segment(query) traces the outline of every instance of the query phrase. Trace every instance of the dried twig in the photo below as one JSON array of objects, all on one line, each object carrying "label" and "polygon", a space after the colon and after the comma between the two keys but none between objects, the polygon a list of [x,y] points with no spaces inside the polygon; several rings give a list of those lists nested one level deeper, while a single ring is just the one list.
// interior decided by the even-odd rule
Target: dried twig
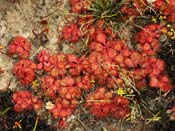
[{"label": "dried twig", "polygon": [[76,120],[78,121],[84,130],[85,131],[90,131],[81,121],[81,120],[77,118]]}]

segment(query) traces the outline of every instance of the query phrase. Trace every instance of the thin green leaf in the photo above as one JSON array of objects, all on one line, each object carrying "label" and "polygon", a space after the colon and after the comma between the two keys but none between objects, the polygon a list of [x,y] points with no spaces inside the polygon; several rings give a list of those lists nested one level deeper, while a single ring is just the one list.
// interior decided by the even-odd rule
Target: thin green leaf
[{"label": "thin green leaf", "polygon": [[4,111],[0,112],[0,116],[2,116],[8,112],[11,108],[12,107],[7,107]]}]

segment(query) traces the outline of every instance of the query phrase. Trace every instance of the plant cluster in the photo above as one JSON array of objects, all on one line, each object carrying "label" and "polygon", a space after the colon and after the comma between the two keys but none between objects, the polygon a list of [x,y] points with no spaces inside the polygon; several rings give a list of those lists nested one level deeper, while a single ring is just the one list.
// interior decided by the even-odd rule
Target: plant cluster
[{"label": "plant cluster", "polygon": [[71,0],[69,1],[72,8],[71,9],[72,12],[76,13],[80,13],[88,10],[88,6],[89,6],[92,0],[84,0],[86,1],[80,0]]},{"label": "plant cluster", "polygon": [[130,110],[128,106],[129,104],[129,100],[126,98],[119,96],[114,96],[112,92],[106,91],[106,89],[102,87],[99,87],[96,91],[90,94],[89,95],[85,104],[86,107],[91,109],[90,110],[90,111],[94,116],[99,117],[106,117],[110,116],[116,118],[124,119],[126,117],[130,114]]},{"label": "plant cluster", "polygon": [[72,42],[76,43],[80,37],[81,36],[80,31],[78,28],[76,24],[73,23],[69,26],[65,26],[63,30],[63,35],[64,39]]},{"label": "plant cluster", "polygon": [[31,60],[26,60],[22,59],[20,60],[16,63],[15,64],[13,68],[13,72],[18,79],[22,85],[26,86],[29,85],[34,81],[35,77],[36,64]]},{"label": "plant cluster", "polygon": [[31,110],[35,109],[36,110],[40,110],[42,107],[42,101],[37,97],[32,95],[32,92],[24,90],[20,90],[22,91],[18,91],[13,94],[12,99],[15,105],[14,106],[14,111],[16,112],[20,112],[26,110]]},{"label": "plant cluster", "polygon": [[26,59],[28,58],[30,54],[31,44],[29,41],[22,36],[18,36],[16,37],[11,41],[9,46],[8,49],[8,54],[11,55],[15,55],[20,56],[18,57],[22,59]]},{"label": "plant cluster", "polygon": [[[114,22],[113,19],[123,18],[124,23],[128,18],[130,16],[136,17],[142,14],[149,7],[151,8],[146,0],[128,0],[125,2],[117,0],[94,0],[90,1],[76,0],[70,0],[71,10],[73,13],[77,13],[78,16],[76,20],[63,28],[62,34],[63,41],[76,44],[81,41],[87,49],[87,52],[78,56],[75,54],[66,54],[62,52],[52,54],[49,50],[45,49],[39,52],[36,58],[37,62],[27,59],[29,57],[30,43],[23,36],[16,36],[10,45],[8,52],[11,54],[17,54],[20,59],[14,66],[13,71],[15,75],[19,80],[21,84],[25,86],[32,85],[32,83],[35,79],[36,71],[43,72],[44,75],[39,78],[39,88],[42,93],[42,97],[46,98],[53,102],[53,107],[48,111],[52,114],[53,118],[62,120],[73,114],[75,110],[82,101],[83,100],[84,105],[94,117],[102,118],[110,116],[115,118],[124,119],[130,116],[131,112],[130,103],[134,102],[126,95],[125,91],[131,90],[135,93],[140,94],[139,90],[146,86],[153,88],[156,88],[163,92],[167,92],[172,90],[173,86],[169,77],[166,73],[165,68],[166,66],[164,60],[156,57],[160,47],[159,39],[163,29],[166,29],[165,25],[156,23],[151,23],[145,26],[135,34],[134,41],[137,45],[133,48],[130,48],[124,40],[120,38],[120,33],[116,31],[110,26],[107,24]],[[41,100],[34,96],[28,91],[16,91],[13,96],[13,100],[15,104],[14,109],[17,112],[25,110],[39,109],[43,106]],[[173,13],[170,14],[169,8],[172,9],[174,4],[173,0],[172,0],[167,3],[162,0],[158,0],[152,3],[154,8],[168,17],[168,20],[172,22],[174,17]],[[134,85],[130,82],[130,78],[134,80]],[[115,14],[116,9],[121,11]],[[115,5],[113,6],[114,10],[111,10],[111,5]],[[110,19],[107,19],[112,17],[112,21],[107,21]],[[107,5],[104,8],[105,1]],[[120,88],[123,92],[119,92]],[[82,13],[85,16],[81,16]]]},{"label": "plant cluster", "polygon": [[171,22],[175,22],[175,1],[173,0],[167,0],[169,1],[163,0],[156,0],[154,3],[154,5],[155,9],[159,11],[164,15],[167,17],[167,21]]},{"label": "plant cluster", "polygon": [[[31,110],[29,110],[21,112],[22,111],[18,112],[18,113],[11,108],[13,106],[13,102],[11,100],[13,91],[8,90],[4,92],[1,92],[0,95],[0,104],[1,102],[0,109],[0,129],[4,131],[13,130],[13,131],[26,130],[31,130],[31,127],[32,125],[33,127],[37,117],[38,117],[36,112]],[[53,126],[52,127],[47,125],[47,121],[40,119],[37,125],[37,130],[47,131],[50,130],[54,131]],[[23,93],[18,93],[23,96],[24,96]],[[26,90],[24,91],[24,90],[20,92],[25,92],[27,91]],[[21,103],[22,101],[22,100],[18,98]],[[35,104],[35,106],[37,106],[36,104],[38,103],[34,102]],[[26,102],[31,100],[28,99]],[[35,99],[35,96],[32,97]],[[18,104],[18,108],[19,110],[19,106]],[[32,92],[28,93],[30,94]],[[33,105],[34,104],[30,105],[33,106]],[[26,101],[26,96],[25,99]],[[27,95],[29,96],[31,95]],[[33,129],[34,131],[34,128]]]}]

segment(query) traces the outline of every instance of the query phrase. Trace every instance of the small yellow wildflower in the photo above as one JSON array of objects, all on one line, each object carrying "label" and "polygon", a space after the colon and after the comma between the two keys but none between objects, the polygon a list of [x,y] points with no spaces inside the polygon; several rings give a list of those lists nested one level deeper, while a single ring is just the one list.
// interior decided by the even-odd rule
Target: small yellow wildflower
[{"label": "small yellow wildflower", "polygon": [[35,87],[39,87],[40,85],[38,80],[34,80],[32,83],[32,87],[35,88]]},{"label": "small yellow wildflower", "polygon": [[118,95],[122,96],[126,94],[126,91],[124,90],[122,89],[124,88],[120,88],[116,91],[117,95]]},{"label": "small yellow wildflower", "polygon": [[155,23],[157,23],[157,19],[154,17],[153,16],[151,21]]},{"label": "small yellow wildflower", "polygon": [[95,80],[93,79],[89,81],[91,82],[89,83],[95,83]]}]

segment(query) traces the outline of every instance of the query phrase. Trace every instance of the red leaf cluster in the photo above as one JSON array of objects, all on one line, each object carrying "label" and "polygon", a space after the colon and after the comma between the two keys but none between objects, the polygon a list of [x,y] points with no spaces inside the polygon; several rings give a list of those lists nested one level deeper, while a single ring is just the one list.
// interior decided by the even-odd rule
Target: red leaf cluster
[{"label": "red leaf cluster", "polygon": [[143,13],[145,8],[147,7],[147,0],[126,0],[125,4],[122,6],[121,11],[125,16],[123,17],[128,18],[133,16],[137,16],[141,14],[139,13]]},{"label": "red leaf cluster", "polygon": [[54,107],[49,111],[51,112],[53,117],[56,118],[60,118],[70,116],[73,112],[77,106],[78,102],[77,100],[81,95],[81,93],[79,89],[75,86],[74,85],[74,79],[73,79],[69,77],[66,77],[61,80],[60,79],[59,88],[59,92],[58,92],[59,94],[56,99],[55,102]]},{"label": "red leaf cluster", "polygon": [[39,64],[37,64],[37,69],[40,69],[38,70],[42,69],[47,70],[47,68],[49,65],[48,61],[50,57],[50,53],[45,49],[44,49],[40,52],[39,53],[37,56],[37,60],[39,61]]},{"label": "red leaf cluster", "polygon": [[79,76],[81,73],[83,69],[83,63],[82,63],[85,58],[83,57],[80,58],[72,54],[69,54],[68,53],[67,58],[68,66],[67,64],[69,74],[73,76]]},{"label": "red leaf cluster", "polygon": [[168,2],[164,0],[156,0],[154,3],[154,8],[155,8],[160,11],[161,11],[163,15],[167,16],[167,20],[170,22],[175,22],[175,1],[173,0],[169,0]]},{"label": "red leaf cluster", "polygon": [[77,42],[81,35],[80,31],[76,24],[73,23],[71,24],[68,26],[69,25],[64,26],[62,33],[63,33],[63,38],[68,41],[75,43]]},{"label": "red leaf cluster", "polygon": [[54,107],[49,111],[52,113],[53,118],[60,118],[70,116],[73,112],[76,107],[78,102],[77,100],[81,95],[80,89],[76,87],[74,78],[68,77],[64,77],[61,79],[55,79],[54,77],[50,76],[46,76],[41,79],[41,86],[43,90],[44,93],[48,96],[55,101]]},{"label": "red leaf cluster", "polygon": [[20,90],[22,91],[17,91],[13,94],[12,99],[15,105],[14,106],[14,111],[16,112],[20,112],[26,110],[40,110],[42,107],[42,101],[38,98],[35,96],[34,97],[30,91]]},{"label": "red leaf cluster", "polygon": [[31,84],[32,82],[33,80],[34,82],[35,76],[36,65],[33,61],[29,60],[26,60],[22,59],[20,60],[16,63],[15,64],[13,68],[13,72],[15,75],[19,80],[22,85],[26,86]]},{"label": "red leaf cluster", "polygon": [[54,77],[50,76],[45,76],[41,78],[41,86],[43,91],[45,95],[53,99],[57,97],[56,93],[57,94],[59,90],[59,85],[57,85],[56,80]]},{"label": "red leaf cluster", "polygon": [[165,62],[162,60],[154,57],[156,56],[158,49],[159,51],[160,44],[158,40],[160,36],[160,34],[161,26],[157,24],[151,24],[146,26],[145,25],[144,29],[137,33],[136,37],[135,38],[140,44],[140,46],[142,50],[142,62],[141,66],[142,68],[142,72],[144,72],[144,74],[150,78],[150,84],[149,82],[150,87],[155,87],[160,89],[161,90],[166,92],[167,91],[171,90],[172,88],[171,82],[168,76],[166,75],[165,70]]},{"label": "red leaf cluster", "polygon": [[79,14],[85,11],[87,11],[89,6],[90,6],[91,0],[86,1],[82,0],[69,0],[71,7],[71,11],[74,13],[78,13]]},{"label": "red leaf cluster", "polygon": [[90,76],[86,75],[81,77],[80,76],[76,77],[75,82],[77,88],[85,90],[89,90],[93,87],[92,84]]},{"label": "red leaf cluster", "polygon": [[77,107],[78,101],[75,99],[68,100],[68,99],[60,97],[58,97],[55,101],[54,107],[50,110],[49,111],[55,119],[60,118],[64,118],[69,116],[72,115],[76,107]]},{"label": "red leaf cluster", "polygon": [[146,26],[145,25],[144,29],[137,33],[135,37],[135,40],[140,43],[141,50],[147,55],[155,55],[157,51],[158,51],[160,46],[159,42],[158,38],[159,40],[161,27],[159,24],[150,24]]},{"label": "red leaf cluster", "polygon": [[65,128],[69,125],[68,124],[65,119],[61,119],[58,123],[57,127],[60,128]]},{"label": "red leaf cluster", "polygon": [[66,67],[67,63],[66,58],[66,54],[61,53],[57,54],[50,55],[46,50],[42,50],[38,55],[37,58],[40,63],[38,64],[38,68],[41,69],[43,69],[51,75],[55,77],[60,76],[64,76],[66,72]]},{"label": "red leaf cluster", "polygon": [[117,96],[113,96],[113,94],[105,89],[106,88],[100,87],[93,93],[92,93],[87,97],[85,105],[88,108],[90,108],[90,112],[96,117],[109,117],[109,116],[117,118],[123,118],[127,117],[130,113],[130,109],[128,107],[129,103],[128,99],[127,99],[123,97]]},{"label": "red leaf cluster", "polygon": [[[115,79],[119,81],[122,86],[123,81],[117,70],[118,65],[123,71],[127,72],[129,76],[133,77],[136,81],[136,85],[140,88],[141,87],[146,86],[146,78],[149,77],[150,79],[150,86],[158,88],[164,91],[169,91],[172,87],[171,83],[169,79],[166,82],[167,85],[162,85],[163,81],[158,84],[153,86],[152,82],[152,78],[163,79],[161,78],[167,77],[165,73],[165,65],[164,61],[153,57],[155,57],[160,47],[159,41],[161,26],[158,24],[150,24],[144,27],[141,31],[136,34],[135,39],[139,44],[141,50],[137,51],[138,50],[131,50],[123,41],[116,39],[111,36],[111,32],[105,30],[101,28],[105,22],[102,20],[98,20],[94,25],[87,27],[93,30],[89,35],[89,47],[92,51],[86,57],[78,58],[73,55],[69,55],[68,61],[72,61],[69,67],[73,67],[74,66],[78,68],[69,69],[72,75],[77,75],[82,73],[88,76],[96,81],[101,85],[105,85],[110,88],[112,88],[116,85]],[[113,76],[114,78],[110,77]]]},{"label": "red leaf cluster", "polygon": [[18,36],[14,38],[13,39],[10,43],[9,47],[8,48],[8,54],[11,55],[16,55],[20,57],[18,58],[24,59],[28,58],[30,53],[31,45],[31,44],[27,39],[22,36]]},{"label": "red leaf cluster", "polygon": [[122,119],[125,118],[130,115],[130,111],[131,113],[129,106],[129,100],[126,98],[119,96],[117,96],[113,98],[112,106],[111,111],[111,113],[113,117]]}]

